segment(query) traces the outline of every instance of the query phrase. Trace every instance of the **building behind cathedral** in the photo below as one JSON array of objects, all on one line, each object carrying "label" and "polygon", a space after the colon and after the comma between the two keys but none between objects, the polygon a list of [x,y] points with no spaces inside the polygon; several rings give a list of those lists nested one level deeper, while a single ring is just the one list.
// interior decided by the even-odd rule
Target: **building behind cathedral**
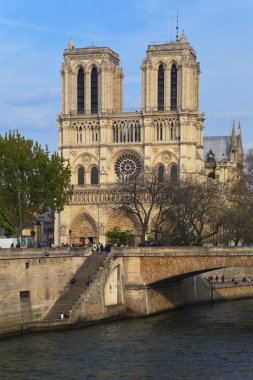
[{"label": "building behind cathedral", "polygon": [[231,136],[203,137],[203,132],[205,115],[199,111],[200,89],[200,66],[195,53],[183,33],[180,39],[170,43],[149,45],[141,66],[142,74],[142,108],[140,112],[123,112],[123,71],[120,65],[119,55],[107,47],[98,47],[76,48],[73,39],[64,53],[64,62],[61,69],[62,81],[62,108],[58,120],[59,142],[59,153],[70,163],[74,188],[74,194],[72,200],[56,218],[56,244],[76,242],[105,242],[105,232],[118,225],[122,230],[132,230],[137,237],[140,232],[138,222],[131,216],[116,211],[112,208],[119,197],[114,184],[120,181],[126,182],[139,175],[146,167],[156,169],[160,176],[169,175],[172,181],[185,173],[189,174],[207,176],[221,182],[233,181],[236,171],[242,160],[242,146],[240,124],[237,132],[233,123]]}]

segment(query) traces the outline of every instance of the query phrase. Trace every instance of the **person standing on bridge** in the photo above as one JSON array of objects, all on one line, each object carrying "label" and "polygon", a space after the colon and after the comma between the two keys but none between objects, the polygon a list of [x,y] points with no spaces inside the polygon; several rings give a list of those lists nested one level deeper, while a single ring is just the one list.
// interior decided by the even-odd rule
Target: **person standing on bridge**
[{"label": "person standing on bridge", "polygon": [[105,251],[108,255],[110,252],[111,247],[109,243],[107,242],[105,246]]}]

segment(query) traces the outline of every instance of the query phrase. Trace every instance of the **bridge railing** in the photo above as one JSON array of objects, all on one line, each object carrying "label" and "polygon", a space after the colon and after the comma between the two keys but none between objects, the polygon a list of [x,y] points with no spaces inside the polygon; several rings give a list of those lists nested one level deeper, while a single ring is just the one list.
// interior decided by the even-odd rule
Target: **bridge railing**
[{"label": "bridge railing", "polygon": [[0,249],[0,259],[12,258],[33,257],[44,258],[51,257],[72,256],[84,256],[88,255],[92,252],[89,247],[56,247],[30,248],[22,247],[24,248],[18,248]]},{"label": "bridge railing", "polygon": [[164,246],[160,247],[112,247],[112,253],[116,255],[123,256],[209,256],[234,256],[253,255],[253,247],[244,247],[246,246],[234,247],[225,246],[219,247],[215,246],[211,247],[199,246]]}]

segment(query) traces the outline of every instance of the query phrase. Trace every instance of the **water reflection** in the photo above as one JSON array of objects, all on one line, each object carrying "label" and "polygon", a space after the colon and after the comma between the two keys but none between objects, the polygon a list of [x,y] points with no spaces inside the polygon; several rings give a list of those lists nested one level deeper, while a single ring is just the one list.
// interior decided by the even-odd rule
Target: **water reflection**
[{"label": "water reflection", "polygon": [[251,360],[251,354],[253,350],[253,300],[245,300],[220,304],[189,307],[161,315],[144,319],[127,320],[94,326],[78,330],[41,334],[27,335],[0,341],[0,379],[16,379],[20,380],[39,379],[76,379],[184,379],[233,380],[253,378],[253,364]]}]

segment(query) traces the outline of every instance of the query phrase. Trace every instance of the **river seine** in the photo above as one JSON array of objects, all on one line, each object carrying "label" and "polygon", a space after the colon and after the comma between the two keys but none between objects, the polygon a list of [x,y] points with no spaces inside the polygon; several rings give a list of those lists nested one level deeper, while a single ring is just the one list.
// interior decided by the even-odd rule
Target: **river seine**
[{"label": "river seine", "polygon": [[137,319],[130,319],[113,322],[70,331],[33,334],[0,340],[0,376],[1,380],[16,379],[20,380],[41,379],[60,380],[71,379],[163,379],[212,380],[253,379],[253,299],[220,304],[192,306],[153,317]]}]

